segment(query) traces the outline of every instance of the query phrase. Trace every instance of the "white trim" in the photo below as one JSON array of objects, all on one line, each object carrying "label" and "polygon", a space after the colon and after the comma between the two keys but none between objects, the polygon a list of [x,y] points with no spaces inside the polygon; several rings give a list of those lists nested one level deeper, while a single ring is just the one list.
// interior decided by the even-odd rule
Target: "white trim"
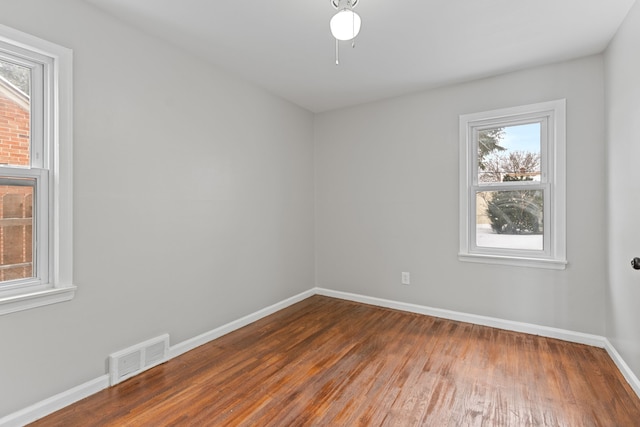
[{"label": "white trim", "polygon": [[509,264],[507,265],[522,267],[533,267],[557,270],[564,270],[568,264],[566,260],[543,259],[520,257],[503,256],[497,255],[466,253],[468,254],[458,253],[458,259],[467,262],[502,265]]},{"label": "white trim", "polygon": [[609,340],[605,338],[605,349],[622,374],[634,391],[640,398],[640,380],[633,372]]},{"label": "white trim", "polygon": [[0,426],[5,427],[20,427],[35,421],[74,403],[107,388],[109,384],[109,378],[107,374],[72,388],[21,410],[0,418]]},{"label": "white trim", "polygon": [[314,289],[306,291],[253,313],[192,338],[170,347],[168,359],[176,357],[193,349],[238,329],[303,300],[312,296],[315,294]]},{"label": "white trim", "polygon": [[51,54],[55,59],[53,70],[56,76],[54,80],[54,94],[56,105],[54,113],[57,128],[54,134],[54,151],[50,153],[53,173],[52,182],[50,186],[54,196],[52,200],[53,224],[51,237],[53,248],[51,259],[52,267],[50,271],[53,283],[57,287],[72,286],[73,280],[73,50],[58,46],[58,50],[52,50]]},{"label": "white trim", "polygon": [[[316,287],[306,291],[195,337],[170,347],[167,361],[193,349],[314,295],[320,295],[382,307],[496,328],[558,339],[605,349],[631,387],[640,399],[640,381],[606,337],[527,323],[465,313],[384,299],[322,288]],[[22,426],[41,418],[104,389],[109,386],[109,374],[100,377],[23,409],[0,419],[0,427],[13,427]]]},{"label": "white trim", "polygon": [[316,288],[316,294],[362,303],[389,308],[446,319],[469,323],[517,332],[525,333],[577,343],[584,344],[605,349],[606,339],[601,336],[555,328],[479,315],[465,313],[384,299],[348,293],[321,288]]},{"label": "white trim", "polygon": [[12,296],[6,297],[0,299],[0,315],[2,315],[52,304],[68,301],[74,298],[77,287],[73,285],[68,286],[53,288],[37,292],[28,293],[24,293]]}]

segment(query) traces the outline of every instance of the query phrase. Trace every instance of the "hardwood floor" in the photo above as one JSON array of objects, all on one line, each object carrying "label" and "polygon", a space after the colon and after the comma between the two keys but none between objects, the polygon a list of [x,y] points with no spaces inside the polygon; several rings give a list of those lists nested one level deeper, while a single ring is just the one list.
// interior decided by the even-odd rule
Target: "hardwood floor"
[{"label": "hardwood floor", "polygon": [[640,401],[604,350],[578,344],[381,308],[319,296],[314,296],[181,356],[116,386],[103,391],[36,422],[34,426],[333,426],[615,426],[640,426]]}]

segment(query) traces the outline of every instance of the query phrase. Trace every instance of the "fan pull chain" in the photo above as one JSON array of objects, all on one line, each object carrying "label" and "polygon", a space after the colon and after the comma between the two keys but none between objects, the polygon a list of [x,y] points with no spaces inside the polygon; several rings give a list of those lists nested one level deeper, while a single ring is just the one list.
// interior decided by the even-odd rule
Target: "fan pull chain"
[{"label": "fan pull chain", "polygon": [[352,14],[352,34],[353,36],[352,41],[352,45],[351,43],[352,48],[355,48],[355,14]]},{"label": "fan pull chain", "polygon": [[339,65],[339,42],[337,38],[335,41],[336,44],[335,49],[335,64],[338,65]]}]

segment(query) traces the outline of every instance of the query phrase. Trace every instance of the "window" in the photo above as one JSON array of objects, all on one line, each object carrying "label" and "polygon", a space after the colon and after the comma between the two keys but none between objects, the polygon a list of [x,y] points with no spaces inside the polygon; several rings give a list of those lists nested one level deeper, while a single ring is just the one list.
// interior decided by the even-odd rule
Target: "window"
[{"label": "window", "polygon": [[460,260],[464,261],[559,269],[564,269],[566,264],[565,222],[565,100],[554,101],[460,116]]},{"label": "window", "polygon": [[4,26],[0,26],[0,315],[72,299],[76,288],[72,283],[72,258],[71,119],[71,51],[65,48]]}]

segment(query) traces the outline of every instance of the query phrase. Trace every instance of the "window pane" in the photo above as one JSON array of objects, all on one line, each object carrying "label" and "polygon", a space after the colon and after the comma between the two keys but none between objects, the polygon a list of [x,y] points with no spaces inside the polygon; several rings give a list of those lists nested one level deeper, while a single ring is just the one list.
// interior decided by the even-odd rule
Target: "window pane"
[{"label": "window pane", "polygon": [[20,166],[30,166],[30,159],[30,89],[31,69],[0,60],[0,164],[4,164]]},{"label": "window pane", "polygon": [[510,249],[543,250],[543,190],[519,190],[517,191],[485,191],[476,193],[476,246],[481,247]]},{"label": "window pane", "polygon": [[482,183],[493,182],[526,181],[540,181],[541,167],[540,163],[541,145],[541,126],[539,122],[529,124],[486,129],[478,132],[478,181]]},{"label": "window pane", "polygon": [[11,280],[33,277],[33,186],[0,185],[0,282],[5,282]]}]

